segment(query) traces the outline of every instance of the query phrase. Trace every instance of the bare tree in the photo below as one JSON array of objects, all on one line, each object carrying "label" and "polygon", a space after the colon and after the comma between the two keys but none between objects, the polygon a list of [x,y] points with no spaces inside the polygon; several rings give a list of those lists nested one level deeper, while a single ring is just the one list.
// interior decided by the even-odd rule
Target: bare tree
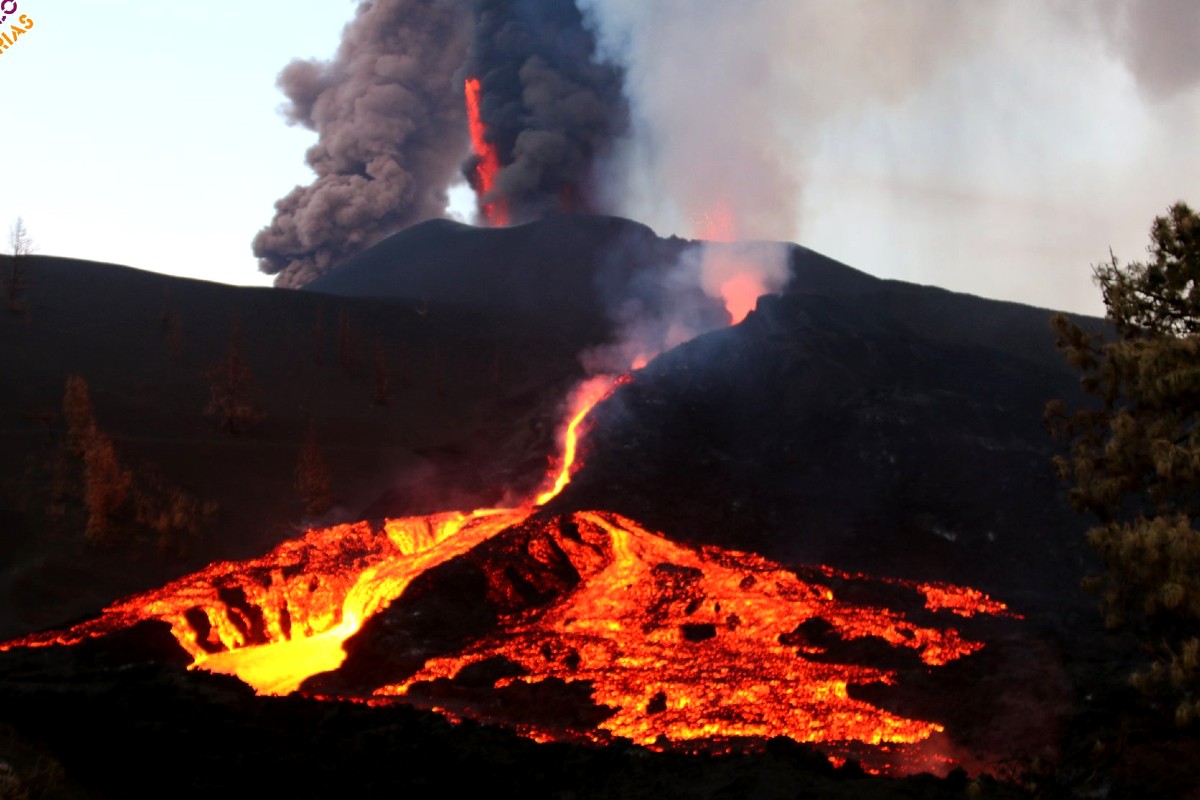
[{"label": "bare tree", "polygon": [[314,424],[310,422],[304,446],[301,452],[296,470],[296,488],[307,515],[313,517],[322,515],[332,507],[334,499],[331,483],[331,471],[318,445]]},{"label": "bare tree", "polygon": [[25,273],[25,259],[37,249],[21,217],[18,217],[10,227],[8,242],[10,252],[10,267],[3,280],[6,299],[11,311],[18,312],[24,310],[24,294],[27,287],[27,281]]},{"label": "bare tree", "polygon": [[231,435],[237,435],[248,431],[264,419],[265,415],[255,404],[254,377],[242,351],[240,319],[236,318],[232,322],[228,350],[224,359],[210,367],[206,372],[210,390],[210,401],[205,410],[205,414],[215,418],[223,431]]}]

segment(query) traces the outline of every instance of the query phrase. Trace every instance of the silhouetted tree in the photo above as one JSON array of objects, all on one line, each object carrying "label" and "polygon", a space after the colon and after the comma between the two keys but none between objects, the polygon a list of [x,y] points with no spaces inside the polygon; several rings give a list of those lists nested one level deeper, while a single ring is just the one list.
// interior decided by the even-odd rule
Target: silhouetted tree
[{"label": "silhouetted tree", "polygon": [[333,506],[333,495],[331,481],[331,473],[318,445],[314,426],[310,424],[296,469],[296,488],[307,516],[319,516],[325,513]]},{"label": "silhouetted tree", "polygon": [[85,534],[89,540],[98,543],[110,543],[116,532],[118,516],[125,510],[130,499],[133,474],[120,463],[111,438],[98,429],[86,382],[80,375],[70,375],[67,380],[63,404],[64,416],[67,420],[69,448],[83,461],[84,500],[87,516]]},{"label": "silhouetted tree", "polygon": [[28,281],[25,268],[27,256],[31,255],[36,249],[22,218],[18,217],[10,228],[8,242],[10,253],[10,267],[4,281],[4,286],[7,303],[11,311],[20,312],[25,310],[25,296],[28,286]]},{"label": "silhouetted tree", "polygon": [[242,351],[240,321],[236,319],[232,323],[229,344],[225,358],[220,362],[210,367],[206,374],[210,388],[210,400],[205,409],[206,414],[215,418],[222,430],[231,435],[238,435],[251,429],[265,418],[265,414],[258,408],[254,400],[254,378]]},{"label": "silhouetted tree", "polygon": [[93,542],[104,543],[110,542],[116,532],[118,514],[124,510],[129,499],[132,482],[132,473],[121,465],[111,439],[105,434],[95,430],[84,455],[85,503],[88,514],[85,536]]},{"label": "silhouetted tree", "polygon": [[376,337],[373,343],[372,360],[372,381],[373,387],[372,404],[378,406],[389,406],[393,397],[391,387],[391,366],[387,351],[380,338]]},{"label": "silhouetted tree", "polygon": [[350,378],[356,378],[359,372],[359,357],[357,337],[352,325],[349,315],[343,307],[339,312],[337,340],[338,363],[343,374]]},{"label": "silhouetted tree", "polygon": [[1088,583],[1102,593],[1102,608],[1109,626],[1131,625],[1152,655],[1150,666],[1132,676],[1134,683],[1148,693],[1164,693],[1172,702],[1177,722],[1187,725],[1200,719],[1200,499],[1200,217],[1181,201],[1152,223],[1150,261],[1121,266],[1115,258],[1094,270],[1115,336],[1085,331],[1061,314],[1052,320],[1060,348],[1082,375],[1082,387],[1097,400],[1092,407],[1071,411],[1059,400],[1047,405],[1047,419],[1056,435],[1070,444],[1069,455],[1056,458],[1058,472],[1071,483],[1069,497],[1077,509],[1095,514],[1100,523],[1088,532],[1089,542],[1102,556],[1108,570]]},{"label": "silhouetted tree", "polygon": [[155,535],[159,551],[165,554],[185,554],[192,543],[202,535],[204,526],[217,512],[218,504],[213,501],[202,501],[180,487],[171,485],[160,475],[153,471],[145,471],[136,482],[133,494],[134,517],[139,526]]},{"label": "silhouetted tree", "polygon": [[87,383],[80,375],[74,374],[67,377],[63,403],[63,412],[68,428],[68,445],[76,455],[82,456],[86,449],[88,439],[91,437],[96,427],[94,412]]}]

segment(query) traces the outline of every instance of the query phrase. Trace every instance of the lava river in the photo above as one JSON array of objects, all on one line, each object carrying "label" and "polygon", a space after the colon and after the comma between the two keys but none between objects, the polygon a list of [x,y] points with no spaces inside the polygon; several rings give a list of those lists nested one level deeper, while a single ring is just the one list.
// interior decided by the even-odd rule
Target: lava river
[{"label": "lava river", "polygon": [[[235,675],[265,695],[293,692],[310,676],[338,669],[345,658],[344,644],[366,621],[401,596],[414,578],[442,564],[461,559],[486,577],[486,592],[477,600],[493,611],[496,622],[490,631],[457,650],[429,657],[418,670],[382,685],[358,688],[349,695],[375,703],[412,702],[457,718],[476,717],[512,726],[533,738],[629,739],[641,744],[711,749],[779,736],[820,745],[835,758],[849,751],[862,760],[863,744],[889,754],[874,766],[905,771],[898,753],[943,731],[937,721],[907,718],[853,697],[852,686],[897,681],[894,671],[830,656],[829,645],[872,637],[911,655],[930,670],[983,648],[946,625],[928,623],[947,614],[1007,613],[1002,604],[967,587],[896,582],[910,592],[927,623],[918,625],[899,610],[839,600],[831,586],[847,576],[825,567],[808,580],[760,556],[710,547],[691,549],[613,513],[590,510],[556,517],[530,508],[443,514],[315,529],[256,560],[217,563],[156,590],[115,602],[99,618],[63,631],[37,635],[0,645],[0,649],[77,643],[154,618],[166,622],[197,668]],[[579,686],[590,699],[593,723],[531,722],[509,713],[491,713],[482,697],[515,686]],[[461,672],[487,664],[502,664],[498,674],[464,695],[454,684]]]}]

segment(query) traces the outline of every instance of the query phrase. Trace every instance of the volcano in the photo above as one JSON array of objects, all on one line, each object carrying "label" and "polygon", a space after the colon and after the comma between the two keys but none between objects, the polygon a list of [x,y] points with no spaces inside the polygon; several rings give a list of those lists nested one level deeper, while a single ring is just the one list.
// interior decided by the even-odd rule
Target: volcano
[{"label": "volcano", "polygon": [[[1084,652],[1092,604],[1074,588],[1090,565],[1077,520],[1059,493],[1040,416],[1045,400],[1077,393],[1074,377],[1055,353],[1046,311],[873,278],[798,246],[787,246],[791,282],[732,327],[718,325],[639,368],[587,413],[570,479],[544,495],[547,456],[555,452],[564,394],[583,374],[573,355],[618,335],[611,302],[634,291],[642,311],[666,303],[673,292],[667,265],[697,246],[612,217],[550,217],[531,224],[487,231],[438,220],[402,231],[299,292],[236,290],[116,269],[31,258],[31,319],[7,320],[6,363],[32,376],[4,405],[28,410],[4,434],[34,455],[33,442],[62,435],[61,422],[35,411],[57,403],[54,375],[79,370],[76,352],[92,352],[97,417],[126,455],[159,456],[159,468],[213,494],[232,483],[258,487],[252,506],[285,516],[294,454],[307,424],[337,433],[332,472],[360,484],[339,521],[268,533],[234,502],[195,554],[156,558],[136,540],[105,551],[41,539],[28,503],[4,509],[21,533],[3,577],[10,598],[0,673],[8,724],[81,764],[80,740],[40,722],[39,709],[71,694],[81,731],[96,733],[113,710],[88,686],[108,686],[128,703],[141,674],[165,708],[202,708],[208,692],[246,713],[350,720],[368,727],[427,712],[420,724],[470,742],[481,722],[505,732],[496,752],[542,753],[519,741],[700,759],[795,759],[805,773],[859,765],[884,774],[1004,774],[1010,759],[1054,752],[1071,710],[1071,655]],[[268,421],[239,441],[198,429],[204,379],[140,345],[165,305],[186,321],[238,306]],[[344,390],[317,389],[341,368],[328,357],[336,319],[409,356],[407,393],[392,406],[370,406],[361,373],[345,372]],[[196,759],[222,751],[234,732],[215,721],[218,737],[188,739]],[[296,331],[325,331],[319,357],[295,350]],[[194,344],[196,366],[223,350],[221,330]],[[389,457],[426,466],[385,481],[377,474]],[[697,297],[702,312],[718,323],[722,307]],[[148,725],[162,712],[135,703]],[[821,765],[794,754],[815,746]]]}]

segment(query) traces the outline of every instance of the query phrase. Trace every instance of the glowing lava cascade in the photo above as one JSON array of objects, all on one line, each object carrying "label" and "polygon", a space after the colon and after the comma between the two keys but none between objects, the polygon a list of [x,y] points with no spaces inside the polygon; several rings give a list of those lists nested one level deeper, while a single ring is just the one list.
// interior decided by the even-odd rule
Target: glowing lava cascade
[{"label": "glowing lava cascade", "polygon": [[[303,691],[309,677],[337,671],[347,659],[345,644],[370,618],[390,607],[419,576],[438,582],[436,569],[453,562],[483,576],[486,588],[470,603],[493,614],[493,629],[432,653],[400,675],[313,693],[324,699],[359,699],[374,705],[405,703],[433,709],[454,719],[472,717],[505,725],[538,740],[567,739],[601,742],[624,738],[646,746],[724,750],[781,735],[820,746],[835,760],[853,756],[875,771],[906,772],[946,768],[941,723],[909,718],[853,696],[855,686],[899,684],[903,672],[855,657],[855,641],[876,641],[927,670],[967,656],[985,646],[931,620],[937,614],[1014,616],[999,602],[976,590],[949,584],[878,580],[817,566],[809,579],[755,554],[684,546],[613,513],[594,510],[552,515],[543,507],[565,487],[577,466],[578,440],[588,412],[628,379],[597,376],[581,385],[570,401],[561,462],[547,477],[547,489],[519,508],[457,512],[315,529],[255,560],[217,563],[151,591],[114,602],[97,618],[68,629],[0,643],[0,650],[75,644],[154,620],[164,621],[196,669],[235,675],[263,695]],[[905,609],[839,598],[835,586],[848,582],[899,587],[910,600]],[[447,595],[463,592],[462,586],[441,585]],[[505,706],[502,698],[515,692],[520,701]]]},{"label": "glowing lava cascade", "polygon": [[503,200],[487,200],[492,191],[501,165],[495,145],[488,141],[481,114],[481,81],[475,77],[465,80],[465,94],[469,132],[473,151],[478,161],[473,171],[474,180],[472,184],[479,198],[482,211],[487,222],[493,227],[500,227],[508,224],[507,208]]},{"label": "glowing lava cascade", "polygon": [[[601,742],[620,737],[645,745],[717,750],[781,735],[820,746],[834,759],[853,756],[874,770],[901,772],[946,767],[922,749],[944,730],[936,721],[908,718],[853,696],[855,686],[896,684],[902,677],[895,669],[859,663],[837,648],[860,639],[878,640],[931,669],[971,654],[983,647],[952,628],[911,621],[902,610],[839,599],[832,586],[844,580],[871,581],[821,566],[810,581],[762,557],[710,547],[698,549],[678,544],[627,519],[601,510],[549,516],[542,508],[571,478],[580,427],[589,410],[612,390],[614,379],[601,376],[575,393],[565,437],[563,463],[547,478],[552,486],[523,508],[455,512],[314,530],[255,560],[218,563],[150,592],[117,601],[95,619],[67,630],[35,635],[0,645],[0,649],[74,644],[153,620],[165,621],[195,668],[234,675],[264,694],[290,694],[315,675],[339,669],[347,655],[343,645],[370,618],[400,598],[413,580],[452,560],[475,566],[488,585],[476,603],[491,608],[497,621],[492,631],[379,685],[355,686],[336,695],[381,704],[401,702],[431,708],[455,719],[473,717],[510,726],[538,740],[569,738]],[[931,614],[1009,614],[1003,604],[967,587],[889,580],[912,594],[912,609]],[[563,706],[553,693],[567,687],[585,707],[558,719],[522,717],[538,707],[539,692],[549,692],[548,708]],[[524,687],[517,713],[487,700]],[[489,664],[508,665],[493,677],[458,679]]]}]

